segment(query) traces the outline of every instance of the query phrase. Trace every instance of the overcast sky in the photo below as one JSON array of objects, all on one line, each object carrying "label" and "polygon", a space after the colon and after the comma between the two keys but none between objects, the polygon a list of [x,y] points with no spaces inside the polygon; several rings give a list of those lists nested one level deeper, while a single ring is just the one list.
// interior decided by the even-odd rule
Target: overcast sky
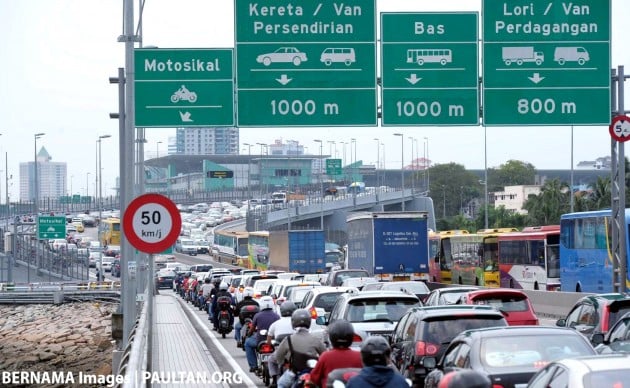
[{"label": "overcast sky", "polygon": [[[102,143],[104,195],[113,186],[118,175],[118,122],[109,118],[109,112],[117,112],[117,86],[108,84],[108,78],[117,74],[117,68],[124,67],[124,44],[116,41],[122,33],[122,0],[0,0],[0,134],[0,182],[2,203],[5,197],[4,170],[12,175],[10,193],[12,199],[18,199],[19,163],[33,160],[34,150],[33,134],[40,132],[46,133],[36,145],[46,147],[54,161],[66,162],[73,193],[85,194],[86,182],[91,196],[94,190],[96,140],[102,135],[112,135]],[[424,138],[428,139],[429,156],[433,164],[457,162],[469,169],[482,169],[484,165],[484,129],[480,127],[412,127],[304,128],[244,128],[240,130],[241,143],[272,143],[275,139],[296,140],[308,147],[308,153],[318,154],[319,145],[312,140],[337,141],[338,156],[342,157],[342,142],[357,138],[358,159],[368,163],[377,163],[376,137],[384,144],[386,168],[398,168],[401,164],[400,139],[392,133],[403,132],[406,140],[404,161],[411,160],[411,137],[417,139],[414,155],[423,156]],[[146,0],[144,15],[143,44],[167,48],[230,48],[234,46],[233,1],[226,0]],[[510,159],[526,161],[541,169],[571,167],[571,126],[552,127],[487,127],[487,167],[498,166]],[[630,7],[627,0],[612,0],[612,67],[626,64],[626,73],[630,73],[630,27]],[[377,12],[481,11],[481,0],[377,0]],[[610,155],[610,137],[606,126],[574,127],[574,162]],[[147,129],[147,158],[154,157],[158,146],[161,155],[166,154],[168,137],[175,134],[174,128]],[[241,153],[247,153],[246,146],[241,146]],[[8,153],[8,167],[4,164]]]}]

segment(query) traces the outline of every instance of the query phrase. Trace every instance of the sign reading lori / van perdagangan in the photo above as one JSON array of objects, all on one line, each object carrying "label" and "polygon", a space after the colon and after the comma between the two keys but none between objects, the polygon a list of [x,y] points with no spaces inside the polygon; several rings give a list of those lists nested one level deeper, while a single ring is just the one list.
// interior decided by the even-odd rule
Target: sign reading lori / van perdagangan
[{"label": "sign reading lori / van perdagangan", "polygon": [[232,126],[234,122],[234,112],[233,93],[234,89],[233,72],[233,49],[135,49],[135,127],[184,127],[207,126]]},{"label": "sign reading lori / van perdagangan", "polygon": [[563,1],[539,0],[514,0],[506,1],[484,0],[482,12],[483,22],[483,120],[486,125],[607,125],[610,121],[610,76],[611,60],[610,56],[611,14],[610,0],[585,0]]},{"label": "sign reading lori / van perdagangan", "polygon": [[237,121],[239,126],[259,127],[274,126],[377,126],[376,95],[376,16],[375,0],[320,1],[302,0],[235,0],[235,31],[237,98]]}]

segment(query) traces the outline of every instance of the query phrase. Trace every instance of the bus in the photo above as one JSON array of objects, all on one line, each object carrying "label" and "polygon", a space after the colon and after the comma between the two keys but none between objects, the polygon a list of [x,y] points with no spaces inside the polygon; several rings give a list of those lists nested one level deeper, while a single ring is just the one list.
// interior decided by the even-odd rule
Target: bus
[{"label": "bus", "polygon": [[246,266],[249,260],[248,253],[248,232],[241,231],[215,230],[214,235],[214,241],[212,249],[212,254],[214,259],[220,262],[225,262],[240,266]]},{"label": "bus", "polygon": [[440,63],[441,65],[445,65],[452,62],[452,51],[449,49],[407,49],[407,54],[406,63],[416,63],[421,66],[427,63]]},{"label": "bus", "polygon": [[494,229],[483,229],[474,234],[455,235],[450,238],[450,252],[452,284],[469,285],[491,287],[500,287],[500,280],[498,260],[498,234],[517,231],[517,228],[496,228]]},{"label": "bus", "polygon": [[269,231],[255,231],[249,232],[248,245],[248,261],[245,266],[251,269],[257,269],[261,271],[267,270],[269,265]]},{"label": "bus", "polygon": [[498,236],[500,283],[501,287],[534,290],[558,291],[560,287],[560,257],[559,253],[560,225],[545,225],[547,226],[527,227],[520,232],[506,233]]},{"label": "bus", "polygon": [[103,246],[116,245],[120,246],[121,241],[121,237],[120,218],[106,218],[108,219],[101,220],[99,226],[99,240]]},{"label": "bus", "polygon": [[452,284],[452,275],[451,271],[452,267],[451,238],[456,235],[469,234],[468,230],[449,230],[447,231],[441,231],[433,236],[429,236],[429,248],[431,253],[431,244],[437,245],[437,258],[432,254],[429,256],[433,258],[434,264],[430,265],[430,278],[438,282],[446,284]]},{"label": "bus", "polygon": [[[596,211],[569,213],[561,216],[560,225],[560,269],[561,291],[599,293],[613,292],[612,220],[611,209]],[[630,224],[630,209],[625,209],[625,225]],[[627,273],[622,275],[626,282],[625,289],[630,287]],[[625,233],[626,247],[630,246],[628,239],[628,231]],[[627,254],[625,258],[627,266],[629,261]]]},{"label": "bus", "polygon": [[428,238],[429,256],[429,281],[438,283],[442,282],[442,279],[440,265],[440,234],[433,231],[429,230]]}]

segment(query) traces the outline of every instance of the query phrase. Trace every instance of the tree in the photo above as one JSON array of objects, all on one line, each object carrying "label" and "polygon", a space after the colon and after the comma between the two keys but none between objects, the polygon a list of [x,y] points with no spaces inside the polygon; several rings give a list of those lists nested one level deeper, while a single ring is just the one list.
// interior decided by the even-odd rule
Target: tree
[{"label": "tree", "polygon": [[559,224],[561,215],[569,211],[569,201],[570,189],[567,185],[562,183],[557,179],[547,180],[542,187],[540,195],[530,195],[523,207],[528,211],[529,225],[546,225]]},{"label": "tree", "polygon": [[503,191],[505,186],[527,185],[531,185],[535,183],[536,168],[530,163],[514,160],[509,160],[504,164],[500,165],[500,167],[488,169],[488,181],[489,191]]},{"label": "tree", "polygon": [[480,195],[480,187],[477,176],[471,172],[467,171],[463,165],[452,163],[446,164],[438,164],[431,167],[429,173],[431,177],[430,188],[430,196],[433,200],[436,216],[436,218],[445,218],[459,213],[463,190],[465,190],[468,198],[478,198]]}]

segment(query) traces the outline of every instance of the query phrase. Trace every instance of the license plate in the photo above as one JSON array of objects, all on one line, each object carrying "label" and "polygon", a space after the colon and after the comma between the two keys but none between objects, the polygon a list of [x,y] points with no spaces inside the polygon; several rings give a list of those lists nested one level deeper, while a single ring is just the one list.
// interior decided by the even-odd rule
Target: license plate
[{"label": "license plate", "polygon": [[269,354],[260,354],[260,358],[262,362],[267,362],[270,356]]}]

